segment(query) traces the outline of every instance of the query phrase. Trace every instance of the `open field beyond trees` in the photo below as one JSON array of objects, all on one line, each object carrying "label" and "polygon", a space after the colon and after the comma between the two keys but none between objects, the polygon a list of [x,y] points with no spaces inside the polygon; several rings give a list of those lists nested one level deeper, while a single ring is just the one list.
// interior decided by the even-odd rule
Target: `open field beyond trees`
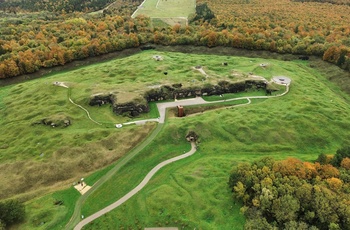
[{"label": "open field beyond trees", "polygon": [[167,24],[172,26],[178,24],[184,26],[188,25],[188,17],[195,14],[196,1],[194,0],[145,0],[137,9],[132,16],[133,18],[139,15],[143,15],[152,18],[152,25],[156,27],[160,25],[166,26]]},{"label": "open field beyond trees", "polygon": [[186,18],[191,14],[195,13],[195,8],[196,4],[195,0],[147,0],[143,2],[143,4],[139,6],[136,12],[133,16],[135,17],[138,15],[145,15],[151,18],[163,18],[180,17],[184,17]]},{"label": "open field beyond trees", "polygon": [[[188,229],[198,228],[207,229],[228,229],[232,226],[244,226],[244,217],[239,212],[240,205],[233,202],[227,183],[230,169],[239,162],[254,160],[263,156],[272,156],[279,160],[290,156],[309,161],[315,160],[320,153],[333,154],[341,146],[350,144],[349,97],[327,80],[327,76],[309,67],[308,62],[202,54],[202,55],[155,51],[143,51],[135,55],[49,75],[43,78],[0,88],[0,103],[2,132],[0,137],[1,149],[1,180],[4,185],[0,194],[2,199],[17,196],[24,200],[65,187],[90,172],[97,171],[85,180],[92,185],[109,169],[95,171],[113,163],[149,134],[156,125],[132,126],[115,129],[113,124],[129,121],[129,117],[115,116],[109,106],[91,107],[87,104],[91,95],[103,92],[116,91],[121,100],[125,100],[132,95],[144,93],[147,89],[167,84],[181,83],[186,86],[214,83],[220,80],[235,81],[249,79],[250,73],[270,79],[274,76],[287,76],[292,79],[290,92],[283,97],[260,100],[256,99],[252,104],[235,108],[214,110],[183,118],[169,117],[157,138],[100,188],[87,199],[82,208],[82,214],[88,216],[116,200],[137,185],[148,171],[161,161],[183,153],[190,148],[184,137],[189,130],[194,130],[200,137],[199,149],[195,155],[162,169],[141,192],[119,208],[88,225],[87,230],[112,226],[136,229],[153,226],[176,226]],[[26,203],[27,219],[18,229],[63,229],[73,211],[75,199],[80,195],[71,188],[31,200]],[[73,124],[65,128],[31,124],[46,117],[68,116]],[[71,88],[71,99],[87,108],[94,119],[101,122],[101,126],[89,121],[83,111],[68,102],[68,89],[52,85],[54,81],[64,82]],[[192,67],[200,65],[209,77]],[[62,200],[64,205],[54,206],[54,200]],[[154,59],[154,55],[163,56],[161,62]],[[138,119],[156,116],[152,111],[151,115],[144,115]],[[262,93],[253,90],[245,95]],[[268,64],[264,69],[260,63]],[[227,62],[227,67],[221,64]]]}]

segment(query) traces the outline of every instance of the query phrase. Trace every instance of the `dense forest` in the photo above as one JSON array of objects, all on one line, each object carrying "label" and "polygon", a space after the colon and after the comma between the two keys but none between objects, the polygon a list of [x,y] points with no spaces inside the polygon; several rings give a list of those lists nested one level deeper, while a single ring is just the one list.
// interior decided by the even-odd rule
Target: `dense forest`
[{"label": "dense forest", "polygon": [[[350,67],[350,7],[346,4],[350,0],[336,1],[340,4],[332,4],[320,2],[298,2],[287,0],[278,1],[268,0],[257,1],[227,0],[197,1],[197,14],[193,16],[188,26],[175,25],[159,28],[154,26],[151,19],[144,16],[130,17],[141,1],[137,0],[118,0],[113,3],[113,7],[103,8],[111,1],[90,1],[80,4],[78,0],[56,1],[40,1],[34,0],[28,1],[2,0],[0,7],[0,48],[0,79],[34,72],[41,68],[63,65],[74,60],[99,55],[149,43],[168,45],[224,46],[254,50],[268,50],[274,52],[307,55],[316,55],[349,71]],[[105,9],[99,13],[87,13],[98,9]]]},{"label": "dense forest", "polygon": [[305,162],[292,158],[280,161],[276,161],[271,158],[264,158],[252,163],[243,163],[234,168],[231,174],[229,184],[234,194],[234,197],[244,204],[241,210],[248,218],[244,229],[313,229],[330,229],[334,230],[339,229],[348,230],[350,227],[350,147],[345,147],[337,151],[333,158],[325,155],[321,154],[315,163]]},{"label": "dense forest", "polygon": [[37,0],[26,0],[10,1],[0,0],[3,2],[0,9],[10,9],[15,11],[19,9],[20,10],[35,11],[41,11],[43,10],[53,12],[72,12],[76,11],[87,12],[98,10],[113,2],[113,0],[92,0],[88,1],[80,0],[72,0],[68,1],[62,0],[49,0],[45,1]]}]

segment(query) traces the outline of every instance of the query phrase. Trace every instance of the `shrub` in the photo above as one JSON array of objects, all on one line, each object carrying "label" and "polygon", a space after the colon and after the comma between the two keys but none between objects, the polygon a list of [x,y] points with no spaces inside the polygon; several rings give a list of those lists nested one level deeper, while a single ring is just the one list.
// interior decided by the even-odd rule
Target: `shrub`
[{"label": "shrub", "polygon": [[7,200],[9,201],[1,202],[0,205],[0,229],[2,229],[2,226],[8,226],[23,221],[25,216],[25,209],[23,204],[16,200]]}]

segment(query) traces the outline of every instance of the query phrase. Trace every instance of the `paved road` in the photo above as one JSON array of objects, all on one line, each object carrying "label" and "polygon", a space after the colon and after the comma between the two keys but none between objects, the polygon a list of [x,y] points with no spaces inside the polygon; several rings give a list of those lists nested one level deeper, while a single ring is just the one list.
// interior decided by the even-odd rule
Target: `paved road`
[{"label": "paved road", "polygon": [[138,186],[137,186],[124,196],[114,203],[97,212],[81,221],[74,229],[75,230],[79,230],[86,225],[94,220],[118,207],[142,189],[157,172],[163,167],[173,162],[183,159],[192,155],[196,152],[196,145],[192,141],[191,146],[191,150],[188,152],[179,156],[169,159],[160,163],[156,166],[149,172]]},{"label": "paved road", "polygon": [[127,155],[117,162],[115,166],[103,176],[92,186],[90,190],[89,190],[76,201],[74,212],[70,220],[65,227],[65,229],[69,230],[73,229],[76,224],[81,220],[81,208],[84,202],[86,201],[90,194],[91,194],[95,191],[108,180],[116,173],[127,163],[132,159],[143,149],[150,144],[159,133],[162,130],[163,124],[158,124],[158,125],[148,137],[140,144],[130,152]]},{"label": "paved road", "polygon": [[[224,102],[240,100],[245,99],[249,102],[243,105],[249,104],[251,103],[251,99],[264,99],[283,96],[289,92],[289,85],[285,85],[286,87],[286,91],[281,94],[277,95],[269,96],[252,96],[236,98],[229,99],[216,101],[206,101],[201,97],[191,98],[193,99],[178,100],[171,102],[157,103],[157,106],[160,116],[158,119],[153,119],[138,121],[127,123],[124,124],[131,124],[131,123],[135,124],[140,123],[144,123],[148,121],[156,121],[160,123],[164,123],[165,122],[166,110],[168,108],[176,107],[180,105],[183,106],[195,105],[210,104]],[[240,105],[235,105],[238,106]]]},{"label": "paved road", "polygon": [[[160,116],[159,118],[148,119],[123,123],[123,125],[127,125],[134,124],[138,125],[143,124],[147,122],[154,122],[163,123],[165,122],[166,110],[167,108],[171,108],[179,106],[179,105],[184,106],[197,105],[210,104],[224,102],[240,100],[245,99],[249,102],[241,105],[246,105],[251,103],[251,99],[264,99],[283,96],[289,92],[289,87],[290,86],[286,85],[286,91],[281,94],[277,95],[269,96],[252,96],[235,98],[223,100],[215,101],[205,101],[202,97],[190,98],[192,99],[177,100],[173,102],[169,102],[157,103],[157,106]],[[237,106],[241,106],[239,105],[234,105]]]},{"label": "paved road", "polygon": [[[243,99],[247,99],[247,103],[241,105],[246,105],[251,103],[251,99],[264,99],[276,97],[280,97],[286,95],[289,91],[289,84],[286,84],[286,90],[282,94],[271,96],[253,96],[236,98],[224,100],[216,101],[209,102],[200,97],[198,97],[191,99],[179,100],[172,102],[157,103],[157,107],[160,115],[160,117],[155,119],[149,119],[126,123],[123,125],[134,124],[143,124],[150,121],[158,122],[159,124],[156,132],[152,133],[150,140],[141,147],[142,148],[153,140],[160,130],[162,125],[165,121],[166,109],[169,108],[175,107],[179,105],[185,106],[207,104],[216,103],[239,100]],[[191,155],[195,152],[195,148],[192,142],[192,148],[190,152],[168,160],[161,163],[149,172],[143,181],[135,188],[126,195],[119,200],[80,222],[74,229],[80,229],[87,224],[97,218],[117,207],[123,203],[133,195],[143,188],[152,176],[162,167],[174,161],[182,159]],[[140,151],[138,148],[133,153],[128,155],[125,160],[123,159],[122,163],[117,164],[116,168],[107,173],[104,178],[102,178],[97,182],[98,186],[94,186],[87,192],[86,196],[82,196],[76,206],[75,211],[71,220],[67,225],[66,228],[70,229],[71,225],[77,222],[78,218],[80,218],[80,210],[82,203],[86,200],[88,195],[94,191],[123,166],[123,165]],[[145,184],[141,186],[142,182]],[[235,106],[241,106],[240,104]]]}]

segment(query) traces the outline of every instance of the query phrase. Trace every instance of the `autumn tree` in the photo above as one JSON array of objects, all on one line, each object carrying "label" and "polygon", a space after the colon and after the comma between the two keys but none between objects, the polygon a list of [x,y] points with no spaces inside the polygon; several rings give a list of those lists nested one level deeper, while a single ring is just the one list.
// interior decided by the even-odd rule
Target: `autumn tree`
[{"label": "autumn tree", "polygon": [[[231,186],[235,199],[242,201],[244,206],[241,209],[247,218],[245,229],[261,229],[260,227],[267,229],[325,229],[336,228],[349,230],[349,217],[350,209],[347,204],[350,204],[350,196],[348,192],[350,189],[350,173],[344,168],[339,169],[329,164],[322,165],[319,163],[302,162],[301,160],[290,158],[280,161],[275,161],[270,158],[264,158],[250,164],[246,163],[240,164],[234,168],[230,176],[229,185]],[[347,159],[343,161],[346,163]]]},{"label": "autumn tree", "polygon": [[335,155],[334,156],[334,157],[331,162],[332,164],[333,165],[339,167],[343,159],[347,157],[350,158],[350,146],[348,146],[337,150]]},{"label": "autumn tree", "polygon": [[345,169],[348,170],[350,170],[350,158],[348,157],[346,157],[342,159],[340,166]]},{"label": "autumn tree", "polygon": [[323,58],[323,60],[333,63],[337,63],[337,62],[340,57],[340,48],[336,46],[331,46],[331,47],[327,49],[324,53]]}]

